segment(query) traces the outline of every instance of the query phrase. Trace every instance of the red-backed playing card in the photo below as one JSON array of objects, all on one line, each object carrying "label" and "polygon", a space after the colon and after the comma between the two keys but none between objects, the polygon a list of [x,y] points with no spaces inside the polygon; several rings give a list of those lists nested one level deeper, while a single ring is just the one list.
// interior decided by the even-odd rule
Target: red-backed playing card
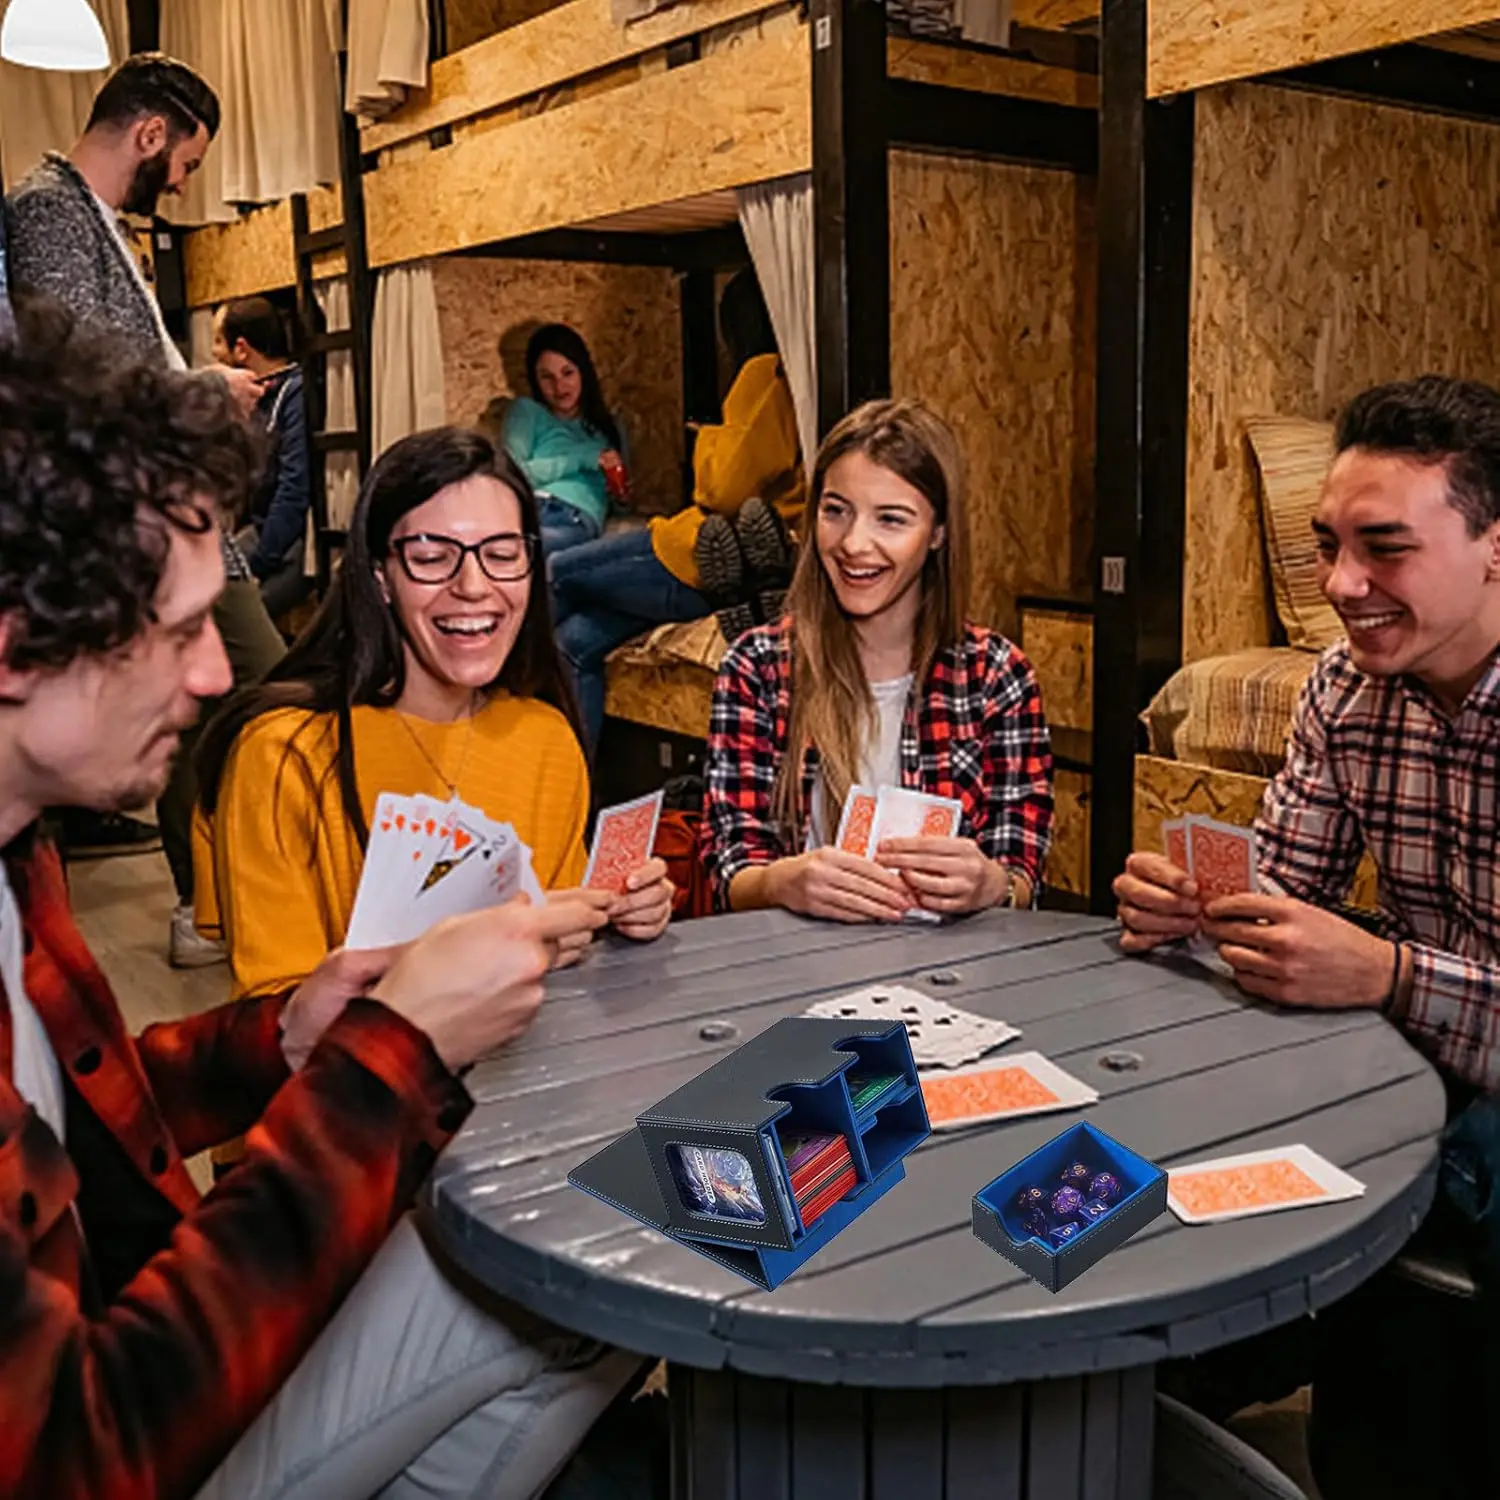
[{"label": "red-backed playing card", "polygon": [[664,793],[659,791],[603,811],[597,821],[593,849],[583,883],[588,888],[609,890],[617,894],[625,893],[627,879],[651,859]]},{"label": "red-backed playing card", "polygon": [[1186,821],[1190,863],[1188,867],[1198,887],[1201,901],[1257,890],[1255,836],[1252,830],[1190,816]]}]

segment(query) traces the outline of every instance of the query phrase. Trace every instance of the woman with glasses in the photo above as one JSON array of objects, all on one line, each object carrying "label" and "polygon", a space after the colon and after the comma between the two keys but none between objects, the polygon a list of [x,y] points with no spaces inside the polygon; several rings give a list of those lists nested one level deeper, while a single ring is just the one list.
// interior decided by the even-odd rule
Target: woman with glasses
[{"label": "woman with glasses", "polygon": [[[262,685],[232,696],[204,733],[199,755],[201,806],[196,839],[199,926],[227,942],[236,995],[254,996],[295,986],[344,938],[354,906],[374,804],[382,792],[461,800],[512,826],[531,849],[536,876],[545,890],[573,889],[583,879],[589,787],[572,694],[554,647],[547,589],[541,584],[538,512],[532,489],[512,460],[476,432],[444,427],[409,437],[390,448],[371,470],[354,511],[345,561],[316,619]],[[664,863],[654,858],[635,873],[625,897],[597,896],[617,931],[634,939],[652,940],[668,925],[672,894]],[[582,931],[563,948],[573,958],[588,940]]]}]

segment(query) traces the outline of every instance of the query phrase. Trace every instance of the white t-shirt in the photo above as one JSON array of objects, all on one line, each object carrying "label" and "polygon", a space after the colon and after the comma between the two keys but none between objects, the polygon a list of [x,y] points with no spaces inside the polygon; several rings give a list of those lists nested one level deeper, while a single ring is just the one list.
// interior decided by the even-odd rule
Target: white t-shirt
[{"label": "white t-shirt", "polygon": [[[869,685],[877,713],[875,736],[865,747],[860,766],[860,783],[874,790],[884,785],[901,786],[901,740],[906,705],[913,682],[913,674],[909,673],[899,678]],[[825,780],[820,772],[815,781],[810,812],[808,848],[817,847],[830,842],[837,829],[837,819],[829,819]]]},{"label": "white t-shirt", "polygon": [[139,262],[125,238],[118,214],[98,194],[94,192],[95,205],[113,232],[116,244],[137,284],[149,303],[164,350],[169,370],[183,371],[187,368],[185,360],[166,328],[155,293],[145,280]]},{"label": "white t-shirt", "polygon": [[12,1081],[17,1091],[50,1127],[60,1142],[64,1140],[65,1102],[61,1073],[56,1054],[38,1016],[27,995],[24,984],[24,936],[20,912],[5,869],[0,864],[0,983],[10,1010],[13,1038]]}]

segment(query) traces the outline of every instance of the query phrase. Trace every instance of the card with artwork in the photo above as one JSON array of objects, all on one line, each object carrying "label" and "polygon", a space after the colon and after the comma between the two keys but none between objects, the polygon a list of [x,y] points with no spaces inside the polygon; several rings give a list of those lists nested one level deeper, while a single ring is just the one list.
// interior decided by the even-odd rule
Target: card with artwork
[{"label": "card with artwork", "polygon": [[924,1075],[921,1084],[931,1128],[936,1131],[1058,1110],[1078,1108],[1097,1102],[1098,1092],[1071,1075],[1038,1052],[1027,1052],[941,1074]]},{"label": "card with artwork", "polygon": [[867,787],[856,785],[851,787],[845,802],[835,841],[837,849],[862,857],[869,857],[871,850],[871,839],[877,804],[876,793]]},{"label": "card with artwork", "polygon": [[1168,1205],[1186,1223],[1203,1224],[1302,1207],[1348,1200],[1363,1195],[1365,1185],[1306,1146],[1300,1144],[1201,1162],[1168,1170]]},{"label": "card with artwork", "polygon": [[595,827],[593,847],[584,879],[584,887],[624,894],[627,880],[651,859],[664,798],[663,790],[609,808],[600,813]]},{"label": "card with artwork", "polygon": [[1199,889],[1200,899],[1206,902],[1225,896],[1255,891],[1257,887],[1257,854],[1255,834],[1252,829],[1222,823],[1212,819],[1190,815],[1185,819],[1189,858],[1188,868]]}]

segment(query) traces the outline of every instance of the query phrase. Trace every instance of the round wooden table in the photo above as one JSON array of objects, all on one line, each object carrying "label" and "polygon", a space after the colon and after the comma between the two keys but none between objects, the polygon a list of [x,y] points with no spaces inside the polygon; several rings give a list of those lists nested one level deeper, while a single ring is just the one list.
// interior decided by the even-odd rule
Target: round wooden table
[{"label": "round wooden table", "polygon": [[[1445,1099],[1436,1073],[1385,1020],[1368,1011],[1292,1012],[1261,1006],[1187,961],[1125,959],[1107,920],[1050,913],[995,912],[943,927],[841,927],[768,912],[687,922],[651,946],[606,942],[578,969],[556,976],[533,1030],[469,1077],[477,1108],[434,1172],[425,1207],[446,1250],[486,1285],[563,1325],[671,1362],[674,1496],[705,1500],[1146,1500],[1150,1493],[1155,1363],[1242,1339],[1332,1303],[1389,1261],[1424,1216],[1433,1197]],[[1038,1049],[1101,1091],[1094,1107],[934,1136],[907,1160],[907,1179],[769,1295],[566,1183],[567,1172],[631,1126],[636,1115],[777,1019],[833,993],[897,979],[1023,1029],[1009,1049]],[[1168,1212],[1055,1296],[1034,1283],[972,1235],[971,1198],[980,1187],[1080,1117],[1163,1166],[1300,1141],[1352,1172],[1368,1186],[1359,1200],[1210,1226],[1186,1227]]]}]

